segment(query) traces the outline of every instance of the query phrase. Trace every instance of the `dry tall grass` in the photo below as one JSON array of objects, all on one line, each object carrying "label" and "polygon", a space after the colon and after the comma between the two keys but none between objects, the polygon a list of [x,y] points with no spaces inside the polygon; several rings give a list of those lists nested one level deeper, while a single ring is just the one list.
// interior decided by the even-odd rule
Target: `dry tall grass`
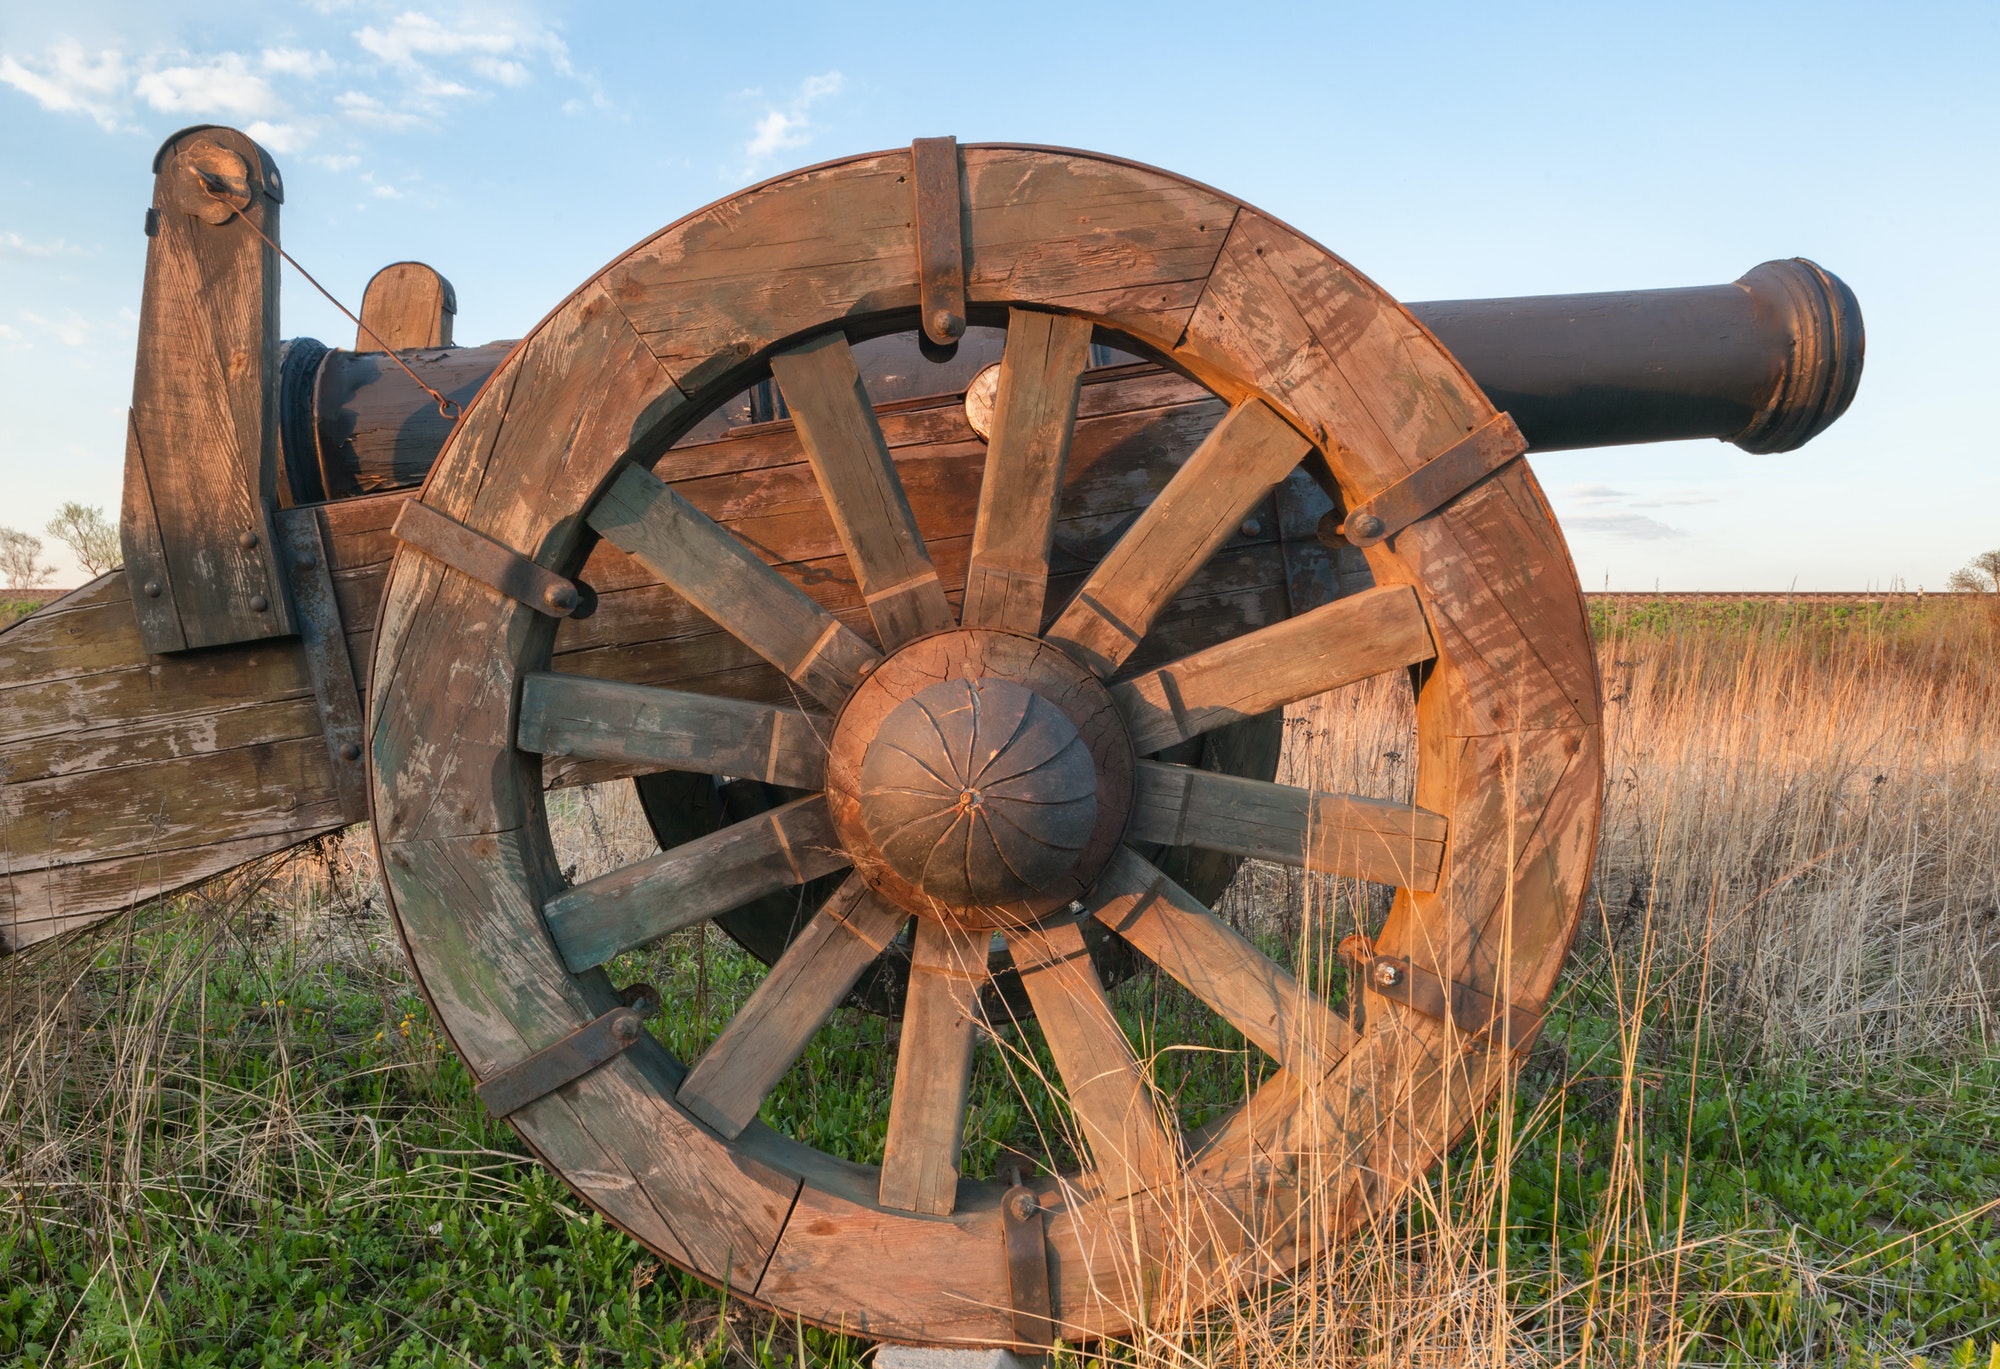
[{"label": "dry tall grass", "polygon": [[[1286,1281],[1247,1283],[1220,1308],[1161,1306],[1157,1332],[1112,1354],[1136,1365],[1341,1369],[1349,1365],[1681,1364],[1714,1361],[1752,1342],[1728,1330],[1775,1307],[1764,1344],[1786,1363],[1840,1360],[1857,1344],[1899,1362],[1932,1345],[1867,1321],[1888,1276],[1754,1217],[1726,1224],[1689,1218],[1687,1149],[1673,1143],[1718,1071],[1790,1070],[1803,1080],[1942,1069],[1990,1054],[2000,934],[2000,710],[1992,626],[1966,613],[1876,630],[1790,622],[1614,621],[1604,640],[1609,791],[1597,876],[1559,1010],[1517,1087],[1417,1191],[1400,1219],[1345,1242]],[[456,1068],[427,1036],[360,839],[351,837],[218,883],[175,907],[201,934],[142,944],[143,918],[0,964],[0,1224],[83,1233],[93,1254],[86,1295],[96,1339],[70,1345],[73,1363],[151,1360],[149,1330],[175,1245],[210,1227],[234,1240],[258,1238],[240,1214],[275,1196],[319,1189],[349,1205],[411,1203],[409,1176],[377,1188],[383,1155],[422,1152],[415,1122],[465,1105],[417,1086]],[[1283,779],[1341,791],[1407,798],[1415,741],[1407,686],[1385,679],[1292,711]],[[1254,934],[1312,949],[1386,913],[1386,892],[1252,866],[1228,895],[1223,912]],[[356,1051],[288,1015],[288,987],[331,978],[379,1003],[377,1070],[400,1080],[395,1108],[324,1069]],[[650,838],[627,787],[565,797],[555,807],[562,860],[584,879],[650,850]],[[207,993],[221,968],[257,976],[268,1032],[224,1031],[206,1009],[177,1017],[173,1003]],[[454,1202],[499,1208],[515,1200],[492,1176],[510,1159],[458,1140],[437,1180]],[[1583,1248],[1519,1250],[1509,1238],[1527,1205],[1584,1205],[1551,1225]],[[209,1054],[269,1052],[251,1087],[216,1093]],[[1888,1243],[1929,1241],[1937,1223],[1886,1229]],[[1587,1192],[1563,1187],[1564,1172],[1589,1170]]]}]

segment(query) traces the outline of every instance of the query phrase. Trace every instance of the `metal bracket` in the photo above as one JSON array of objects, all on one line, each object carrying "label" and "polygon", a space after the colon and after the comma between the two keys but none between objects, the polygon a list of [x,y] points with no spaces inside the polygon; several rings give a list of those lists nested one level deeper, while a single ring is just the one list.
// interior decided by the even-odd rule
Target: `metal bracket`
[{"label": "metal bracket", "polygon": [[1542,1013],[1515,1004],[1502,1005],[1486,993],[1464,983],[1447,983],[1434,973],[1398,956],[1374,955],[1364,965],[1368,987],[1374,994],[1397,1002],[1433,1019],[1449,1022],[1469,1038],[1490,1035],[1505,1049],[1521,1052],[1529,1046],[1543,1023]]},{"label": "metal bracket", "polygon": [[1528,444],[1509,414],[1503,412],[1375,495],[1350,509],[1338,532],[1347,542],[1358,547],[1373,546],[1453,501],[1473,485],[1525,453]]},{"label": "metal bracket", "polygon": [[1044,1210],[1035,1191],[1017,1179],[1016,1183],[1003,1194],[1000,1206],[1005,1245],[1012,1331],[1018,1343],[1047,1347],[1053,1343],[1054,1328],[1047,1253]]},{"label": "metal bracket", "polygon": [[643,1019],[658,1005],[658,994],[642,984],[623,991],[626,1002],[479,1084],[477,1091],[491,1113],[502,1118],[559,1089],[613,1059],[636,1044],[644,1035]]},{"label": "metal bracket", "polygon": [[391,532],[397,539],[473,579],[550,617],[582,619],[595,610],[596,596],[587,586],[555,574],[523,555],[413,498],[404,505]]},{"label": "metal bracket", "polygon": [[350,822],[366,821],[369,815],[361,701],[330,572],[325,539],[316,508],[306,507],[283,511],[277,521],[282,565],[286,568],[295,624],[300,636],[328,750],[331,770],[343,817]]},{"label": "metal bracket", "polygon": [[915,222],[921,323],[926,339],[939,346],[951,346],[963,335],[967,321],[966,286],[958,151],[955,137],[919,138],[912,143]]}]

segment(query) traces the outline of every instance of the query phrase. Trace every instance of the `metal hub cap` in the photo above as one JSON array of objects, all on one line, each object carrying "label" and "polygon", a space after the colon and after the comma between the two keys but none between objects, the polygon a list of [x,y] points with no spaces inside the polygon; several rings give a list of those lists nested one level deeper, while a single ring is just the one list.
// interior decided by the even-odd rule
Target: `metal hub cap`
[{"label": "metal hub cap", "polygon": [[1041,696],[1006,679],[957,679],[928,687],[890,712],[866,753],[862,768],[861,814],[869,834],[894,870],[926,895],[952,905],[998,905],[1046,893],[1074,867],[1095,825],[1097,808],[1093,759],[1073,724]]}]

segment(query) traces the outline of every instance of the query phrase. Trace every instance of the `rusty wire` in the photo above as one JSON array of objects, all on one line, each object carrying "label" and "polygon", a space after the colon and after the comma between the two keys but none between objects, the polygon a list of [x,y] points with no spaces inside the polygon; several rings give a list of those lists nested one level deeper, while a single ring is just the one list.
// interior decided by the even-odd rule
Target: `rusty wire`
[{"label": "rusty wire", "polygon": [[248,217],[247,208],[240,208],[223,192],[229,189],[226,179],[195,167],[191,168],[206,195],[231,210],[256,236],[288,263],[329,302],[351,321],[421,389],[435,401],[441,417],[455,420],[461,411],[461,406],[424,382],[370,327],[344,305],[293,257]]}]

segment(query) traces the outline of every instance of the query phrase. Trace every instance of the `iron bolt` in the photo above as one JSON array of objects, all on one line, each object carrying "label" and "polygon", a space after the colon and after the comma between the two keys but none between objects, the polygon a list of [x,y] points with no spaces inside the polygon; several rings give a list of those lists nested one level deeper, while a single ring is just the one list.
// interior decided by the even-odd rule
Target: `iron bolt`
[{"label": "iron bolt", "polygon": [[569,613],[577,607],[578,595],[574,586],[567,583],[551,584],[544,592],[543,597],[545,605],[559,613]]},{"label": "iron bolt", "polygon": [[1034,1192],[1024,1187],[1013,1189],[1007,1197],[1010,1213],[1017,1221],[1026,1221],[1033,1217],[1040,1208]]},{"label": "iron bolt", "polygon": [[156,598],[162,594],[162,587],[158,581],[150,580],[143,584],[142,591],[147,597]]},{"label": "iron bolt", "polygon": [[351,762],[357,760],[361,754],[361,748],[357,743],[349,742],[343,744],[340,749],[340,754],[343,759]]},{"label": "iron bolt", "polygon": [[619,1014],[611,1024],[611,1032],[618,1040],[629,1043],[637,1040],[641,1032],[641,1019],[637,1014],[627,1011]]},{"label": "iron bolt", "polygon": [[257,545],[257,536],[253,531],[245,530],[239,534],[238,542],[241,547],[247,550],[253,548]]},{"label": "iron bolt", "polygon": [[1253,538],[1259,535],[1261,531],[1261,523],[1255,519],[1247,519],[1240,525],[1239,532],[1244,538]]},{"label": "iron bolt", "polygon": [[299,569],[311,569],[315,563],[313,555],[309,552],[302,551],[297,555],[295,563]]},{"label": "iron bolt", "polygon": [[249,606],[253,612],[262,613],[268,610],[270,606],[269,599],[265,596],[260,594],[250,597]]},{"label": "iron bolt", "polygon": [[1379,987],[1392,987],[1401,982],[1403,975],[1402,967],[1387,960],[1376,961],[1373,970],[1373,978]]},{"label": "iron bolt", "polygon": [[955,340],[961,337],[966,327],[965,320],[953,311],[941,309],[933,313],[929,321],[929,333],[933,340],[939,342]]},{"label": "iron bolt", "polygon": [[1351,540],[1358,539],[1372,539],[1381,536],[1385,529],[1385,525],[1379,516],[1369,513],[1363,513],[1350,518],[1344,526],[1343,534]]}]

